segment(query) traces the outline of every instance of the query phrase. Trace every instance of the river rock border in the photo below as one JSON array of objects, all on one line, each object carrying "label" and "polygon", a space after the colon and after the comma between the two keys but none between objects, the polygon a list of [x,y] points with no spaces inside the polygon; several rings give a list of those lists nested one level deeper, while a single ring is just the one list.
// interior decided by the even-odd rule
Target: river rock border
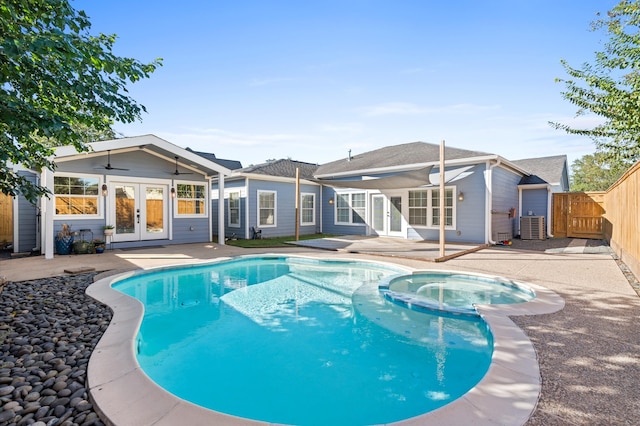
[{"label": "river rock border", "polygon": [[93,281],[94,273],[19,282],[9,282],[0,296],[0,424],[11,426],[29,425],[42,426],[103,425],[89,400],[86,384],[87,367],[91,353],[107,328],[112,317],[110,309],[84,294],[85,290]]}]

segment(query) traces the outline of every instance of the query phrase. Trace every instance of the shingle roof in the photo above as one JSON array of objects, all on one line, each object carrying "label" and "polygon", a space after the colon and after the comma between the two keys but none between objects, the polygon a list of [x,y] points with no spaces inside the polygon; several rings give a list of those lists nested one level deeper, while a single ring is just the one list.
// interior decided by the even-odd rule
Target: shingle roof
[{"label": "shingle roof", "polygon": [[[349,161],[348,157],[322,165],[316,170],[316,175],[320,176],[353,171],[375,169],[413,164],[430,163],[439,161],[439,155],[440,145],[422,142],[413,142],[409,143],[386,147],[360,154],[353,155]],[[445,146],[445,158],[450,160],[492,155],[485,152],[467,150],[448,147]]]},{"label": "shingle roof", "polygon": [[309,180],[313,179],[315,172],[319,165],[286,159],[280,159],[274,161],[246,167],[236,171],[240,173],[258,174],[281,177],[295,178],[296,174],[296,168],[299,168],[300,178]]},{"label": "shingle roof", "polygon": [[195,151],[187,147],[186,150],[198,155],[208,160],[218,164],[231,170],[236,170],[242,168],[242,165],[240,161],[223,159],[218,158],[212,153],[201,152]]},{"label": "shingle roof", "polygon": [[563,178],[563,174],[565,170],[567,159],[567,155],[560,155],[556,156],[542,157],[536,158],[524,159],[512,161],[512,163],[531,173],[531,176],[526,176],[521,179],[520,184],[531,184],[546,183],[553,184],[562,183]]}]

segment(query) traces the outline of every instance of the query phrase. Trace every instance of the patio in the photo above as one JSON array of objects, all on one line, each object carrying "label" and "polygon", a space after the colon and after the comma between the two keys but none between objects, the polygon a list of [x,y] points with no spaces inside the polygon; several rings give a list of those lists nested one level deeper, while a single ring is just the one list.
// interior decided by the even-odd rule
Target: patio
[{"label": "patio", "polygon": [[537,407],[527,425],[569,424],[634,424],[640,422],[640,389],[636,386],[640,379],[640,332],[635,324],[640,312],[640,299],[616,261],[607,250],[598,245],[589,245],[588,240],[566,240],[558,247],[527,247],[525,241],[520,245],[487,248],[466,254],[443,263],[437,263],[415,253],[431,253],[429,245],[407,245],[404,251],[390,250],[395,256],[381,259],[383,245],[392,248],[376,239],[368,246],[362,241],[347,243],[338,251],[322,250],[296,246],[281,249],[253,250],[223,246],[199,244],[130,250],[114,250],[101,255],[59,256],[47,261],[40,257],[32,257],[0,261],[0,274],[15,282],[64,274],[64,270],[91,268],[109,273],[163,265],[203,261],[213,258],[261,252],[308,254],[326,257],[345,257],[388,261],[421,269],[447,269],[492,274],[533,283],[551,289],[564,298],[566,308],[553,314],[511,317],[530,338],[537,352],[542,379],[542,390]]}]

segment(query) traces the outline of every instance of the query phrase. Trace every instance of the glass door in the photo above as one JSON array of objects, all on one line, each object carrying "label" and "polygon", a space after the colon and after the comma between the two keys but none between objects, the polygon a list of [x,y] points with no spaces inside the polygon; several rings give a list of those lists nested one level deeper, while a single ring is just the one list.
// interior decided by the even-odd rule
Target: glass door
[{"label": "glass door", "polygon": [[168,204],[168,185],[159,185],[131,183],[112,183],[112,190],[114,194],[112,211],[115,222],[114,234],[112,238],[113,242],[124,241],[136,241],[168,238],[167,220]]},{"label": "glass door", "polygon": [[372,227],[375,232],[379,235],[386,235],[386,222],[387,218],[385,205],[386,203],[386,197],[383,195],[372,195]]}]

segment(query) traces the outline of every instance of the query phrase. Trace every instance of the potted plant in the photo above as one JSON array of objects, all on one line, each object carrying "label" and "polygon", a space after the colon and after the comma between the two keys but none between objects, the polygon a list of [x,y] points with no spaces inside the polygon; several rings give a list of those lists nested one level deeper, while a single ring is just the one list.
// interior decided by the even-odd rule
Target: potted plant
[{"label": "potted plant", "polygon": [[105,241],[101,239],[95,239],[93,240],[93,244],[95,251],[95,253],[103,253],[105,249]]},{"label": "potted plant", "polygon": [[56,236],[54,241],[57,254],[66,255],[71,254],[71,249],[74,241],[74,237],[71,230],[71,226],[67,224],[63,224],[61,229]]},{"label": "potted plant", "polygon": [[103,227],[104,235],[107,236],[112,236],[114,232],[114,225],[106,225],[104,226]]}]

